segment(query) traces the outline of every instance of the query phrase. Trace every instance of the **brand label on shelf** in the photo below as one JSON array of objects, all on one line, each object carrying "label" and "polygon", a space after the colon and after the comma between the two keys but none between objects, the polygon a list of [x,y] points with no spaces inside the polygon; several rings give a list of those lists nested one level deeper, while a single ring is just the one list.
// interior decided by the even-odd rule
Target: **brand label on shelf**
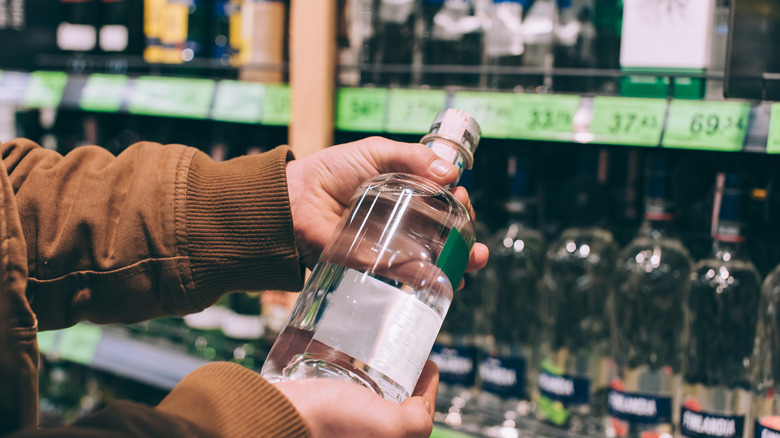
[{"label": "brand label on shelf", "polygon": [[651,424],[656,424],[671,423],[672,419],[672,398],[669,396],[661,396],[624,392],[612,389],[609,393],[608,398],[608,411],[610,416],[632,423]]},{"label": "brand label on shelf", "polygon": [[522,357],[488,355],[482,361],[480,365],[479,371],[482,382],[482,389],[491,393],[506,397],[512,397],[523,398],[525,390],[526,362]]},{"label": "brand label on shelf", "polygon": [[451,346],[435,343],[428,358],[437,364],[440,374],[440,381],[449,384],[461,384],[465,386],[470,386],[475,383],[476,369],[477,347],[464,345]]},{"label": "brand label on shelf", "polygon": [[559,401],[567,405],[584,404],[589,402],[590,379],[583,377],[578,377],[562,374],[554,374],[544,369],[539,376],[539,387],[542,395],[551,400]]},{"label": "brand label on shelf", "polygon": [[386,131],[391,133],[412,134],[423,134],[428,132],[432,121],[446,106],[447,92],[443,90],[399,89],[393,89],[389,90],[388,117]]},{"label": "brand label on shelf", "polygon": [[682,435],[686,437],[719,438],[725,437],[732,438],[742,437],[744,428],[745,416],[734,416],[720,415],[704,412],[697,412],[682,406],[680,421],[680,431]]},{"label": "brand label on shelf", "polygon": [[470,114],[479,122],[483,137],[498,138],[508,138],[512,130],[512,126],[515,107],[515,95],[511,93],[487,92],[460,91],[455,93],[453,106]]},{"label": "brand label on shelf", "polygon": [[337,96],[336,117],[336,127],[340,130],[370,132],[384,132],[388,98],[388,90],[384,88],[348,88],[339,88]]},{"label": "brand label on shelf", "polygon": [[573,95],[557,95],[551,94],[547,95],[526,93],[517,93],[515,99],[514,117],[510,137],[517,139],[563,141],[572,141],[574,136],[574,119],[580,105],[580,97]]},{"label": "brand label on shelf", "polygon": [[762,423],[771,422],[780,426],[780,417],[776,416],[768,416],[760,419],[755,422],[753,438],[780,438],[780,429],[773,427],[768,426]]},{"label": "brand label on shelf", "polygon": [[742,151],[750,115],[750,104],[741,102],[673,100],[670,105],[666,129],[661,143],[665,147],[721,151]]},{"label": "brand label on shelf", "polygon": [[594,143],[641,146],[658,146],[660,142],[667,105],[667,101],[663,99],[624,98],[599,96],[594,98],[593,117],[590,127],[590,131],[594,136]]}]

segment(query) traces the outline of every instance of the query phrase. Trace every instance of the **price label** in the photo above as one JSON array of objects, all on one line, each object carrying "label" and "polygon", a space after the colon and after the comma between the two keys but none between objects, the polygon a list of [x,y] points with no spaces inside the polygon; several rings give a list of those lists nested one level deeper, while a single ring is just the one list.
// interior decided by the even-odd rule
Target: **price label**
[{"label": "price label", "polygon": [[82,364],[90,364],[94,359],[98,344],[102,336],[102,331],[99,327],[88,324],[80,323],[61,332],[58,354],[61,358]]},{"label": "price label", "polygon": [[515,101],[515,113],[510,138],[535,140],[568,141],[572,140],[574,131],[574,117],[580,105],[580,97],[571,95],[549,95],[517,94]]},{"label": "price label", "polygon": [[500,138],[508,138],[512,129],[513,116],[515,108],[515,95],[511,93],[496,93],[463,91],[455,93],[453,106],[466,112],[472,115],[480,125],[483,137]]},{"label": "price label", "polygon": [[53,354],[56,343],[60,333],[57,331],[45,331],[37,333],[37,339],[39,351],[44,354]]},{"label": "price label", "polygon": [[31,108],[56,108],[61,102],[67,83],[67,74],[63,72],[38,71],[31,73],[27,90],[25,96],[25,105]]},{"label": "price label", "polygon": [[245,82],[230,80],[222,80],[217,83],[214,104],[212,109],[211,118],[218,120],[249,123],[259,123],[262,119],[265,90],[265,85],[260,83]]},{"label": "price label", "polygon": [[215,84],[214,80],[204,79],[176,78],[163,77],[139,77],[136,81],[130,97],[128,111],[133,114],[156,115],[195,118],[204,118],[208,116],[214,92]]},{"label": "price label", "polygon": [[396,89],[391,89],[389,93],[387,132],[406,134],[424,134],[428,132],[437,114],[446,108],[447,91],[441,90]]},{"label": "price label", "polygon": [[750,104],[738,102],[688,101],[676,100],[671,103],[668,117],[666,130],[663,136],[662,146],[666,147],[722,151],[738,151],[742,150],[750,114]]},{"label": "price label", "polygon": [[93,74],[88,78],[82,93],[79,103],[81,109],[89,111],[115,112],[119,110],[122,104],[124,98],[124,94],[128,83],[128,77],[123,75]]},{"label": "price label", "polygon": [[767,153],[780,154],[780,104],[776,103],[771,105],[771,107],[767,146]]},{"label": "price label", "polygon": [[370,132],[383,132],[384,128],[388,97],[388,90],[383,88],[342,88],[338,90],[337,101],[336,128],[340,130]]},{"label": "price label", "polygon": [[266,87],[261,123],[268,125],[273,125],[284,126],[289,125],[291,118],[291,97],[289,85],[273,84],[267,84]]},{"label": "price label", "polygon": [[651,99],[608,97],[594,97],[593,118],[589,130],[593,134],[595,143],[641,146],[659,146],[667,104],[666,99]]}]

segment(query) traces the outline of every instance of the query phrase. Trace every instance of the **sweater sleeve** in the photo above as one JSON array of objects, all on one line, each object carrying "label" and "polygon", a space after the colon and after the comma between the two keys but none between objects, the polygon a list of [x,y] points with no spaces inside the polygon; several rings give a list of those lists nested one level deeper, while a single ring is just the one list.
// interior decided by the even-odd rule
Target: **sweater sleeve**
[{"label": "sweater sleeve", "polygon": [[286,164],[293,156],[286,146],[265,153],[216,163],[203,153],[191,147],[143,142],[133,145],[117,156],[97,146],[82,146],[63,156],[25,140],[13,140],[2,145],[2,154],[14,191],[27,247],[29,278],[27,294],[42,330],[60,328],[85,320],[101,323],[137,321],[163,315],[192,313],[208,306],[226,292],[263,289],[300,290],[302,273],[296,248],[286,182]]}]

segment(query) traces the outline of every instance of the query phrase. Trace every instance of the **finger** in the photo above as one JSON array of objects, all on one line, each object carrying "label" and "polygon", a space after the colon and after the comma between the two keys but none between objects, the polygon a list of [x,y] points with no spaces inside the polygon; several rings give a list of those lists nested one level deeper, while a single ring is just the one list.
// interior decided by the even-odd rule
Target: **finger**
[{"label": "finger", "polygon": [[452,188],[451,192],[458,200],[467,210],[472,220],[476,220],[476,215],[470,200],[467,190],[464,187],[459,186]]},{"label": "finger", "polygon": [[364,143],[356,148],[369,160],[379,173],[401,172],[413,174],[424,177],[439,184],[445,185],[454,182],[458,174],[456,166],[442,159],[429,148],[421,144],[397,142],[380,137],[371,137],[362,141]]},{"label": "finger", "polygon": [[478,242],[474,244],[471,250],[468,264],[467,265],[466,271],[469,272],[483,268],[487,264],[489,257],[489,250],[487,246],[482,243]]}]

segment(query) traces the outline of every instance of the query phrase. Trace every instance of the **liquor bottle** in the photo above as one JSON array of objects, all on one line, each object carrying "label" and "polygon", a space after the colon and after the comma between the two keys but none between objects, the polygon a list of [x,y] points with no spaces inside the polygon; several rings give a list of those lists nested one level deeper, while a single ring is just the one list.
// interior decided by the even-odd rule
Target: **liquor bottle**
[{"label": "liquor bottle", "polygon": [[233,63],[240,66],[239,79],[246,81],[251,81],[267,83],[282,83],[284,78],[283,69],[286,29],[287,5],[285,1],[277,0],[248,0],[243,2],[241,9],[242,46]]},{"label": "liquor bottle", "polygon": [[120,52],[124,52],[128,47],[130,40],[128,21],[132,18],[131,13],[136,12],[130,10],[130,0],[101,0],[101,14],[100,27],[98,33],[98,40],[100,49],[104,52],[113,53]]},{"label": "liquor bottle", "polygon": [[398,68],[411,67],[415,42],[414,35],[415,17],[414,13],[415,7],[415,0],[379,0],[376,16],[374,35],[374,53],[371,57],[382,65],[372,81],[379,85],[397,85],[408,86],[411,81],[411,74],[407,72],[383,71],[383,68],[394,69]]},{"label": "liquor bottle", "polygon": [[599,226],[606,203],[601,179],[605,173],[607,156],[604,151],[583,150],[580,157],[580,174],[568,182],[562,189],[559,203],[564,207],[563,214],[568,226],[547,249],[544,274],[540,287],[542,328],[540,351],[539,394],[536,416],[545,422],[576,433],[596,433],[601,430],[606,412],[606,400],[608,384],[608,361],[609,339],[607,301],[609,285],[618,249],[611,232]]},{"label": "liquor bottle", "polygon": [[753,358],[753,373],[754,392],[751,410],[753,433],[747,435],[759,438],[775,438],[780,437],[780,328],[778,314],[780,307],[780,265],[767,276],[762,286],[761,299]]},{"label": "liquor bottle", "polygon": [[[521,65],[523,53],[525,49],[522,21],[524,9],[528,0],[491,0],[492,6],[489,10],[490,26],[486,27],[485,32],[484,50],[488,65],[492,67],[517,67]],[[487,86],[492,89],[511,89],[519,84],[518,76],[502,71],[490,73],[487,82]]]},{"label": "liquor bottle", "polygon": [[264,335],[265,323],[261,315],[260,298],[259,293],[233,293],[228,296],[228,306],[223,313],[221,320],[221,329],[230,350],[230,356],[229,360],[253,369],[259,366],[262,362],[262,350],[259,344]]},{"label": "liquor bottle", "polygon": [[556,7],[555,0],[535,0],[528,12],[523,22],[525,49],[522,60],[522,66],[543,71],[538,75],[528,75],[523,78],[521,85],[532,89],[539,87],[549,90],[552,86],[552,77],[549,73],[553,66],[554,58],[553,50]]},{"label": "liquor bottle", "polygon": [[[447,189],[417,176],[395,173],[381,175],[363,183],[353,197],[333,240],[327,245],[297,301],[286,326],[275,342],[261,372],[269,381],[322,377],[353,381],[372,389],[386,399],[401,402],[412,393],[468,262],[468,253],[475,240],[474,227],[469,213]],[[471,167],[474,152],[480,137],[479,125],[467,114],[454,108],[440,113],[421,142],[462,169]]]},{"label": "liquor bottle", "polygon": [[[618,256],[612,291],[612,354],[616,367],[608,398],[608,407],[611,420],[609,426],[616,437],[639,436],[645,433],[672,433],[674,412],[680,409],[675,395],[681,380],[681,359],[684,318],[684,301],[688,291],[692,261],[688,251],[676,234],[674,228],[674,204],[671,200],[669,171],[665,155],[650,155],[645,172],[644,220],[637,235]],[[641,405],[646,409],[635,409]]]},{"label": "liquor bottle", "polygon": [[[482,64],[483,21],[476,15],[473,0],[444,0],[444,2],[438,2],[440,7],[427,22],[429,26],[429,40],[426,44],[423,63],[428,67],[435,69],[445,69],[440,72],[430,72],[422,77],[426,84],[432,86],[444,86],[448,85],[467,86],[476,86],[479,81],[480,75],[476,73],[456,72],[446,70],[469,66],[475,67]],[[429,3],[438,4],[433,0],[424,0]]]},{"label": "liquor bottle", "polygon": [[58,26],[56,32],[57,45],[60,50],[65,51],[90,52],[96,48],[97,40],[98,4],[97,0],[60,0],[63,6],[63,19]]},{"label": "liquor bottle", "polygon": [[683,361],[684,377],[679,425],[679,435],[687,437],[743,437],[746,432],[746,417],[749,413],[751,393],[748,371],[755,338],[761,283],[759,273],[748,256],[745,244],[745,227],[743,222],[741,177],[736,174],[718,173],[713,211],[712,237],[713,241],[711,254],[696,264],[691,275],[691,288],[686,304],[688,343]]}]

